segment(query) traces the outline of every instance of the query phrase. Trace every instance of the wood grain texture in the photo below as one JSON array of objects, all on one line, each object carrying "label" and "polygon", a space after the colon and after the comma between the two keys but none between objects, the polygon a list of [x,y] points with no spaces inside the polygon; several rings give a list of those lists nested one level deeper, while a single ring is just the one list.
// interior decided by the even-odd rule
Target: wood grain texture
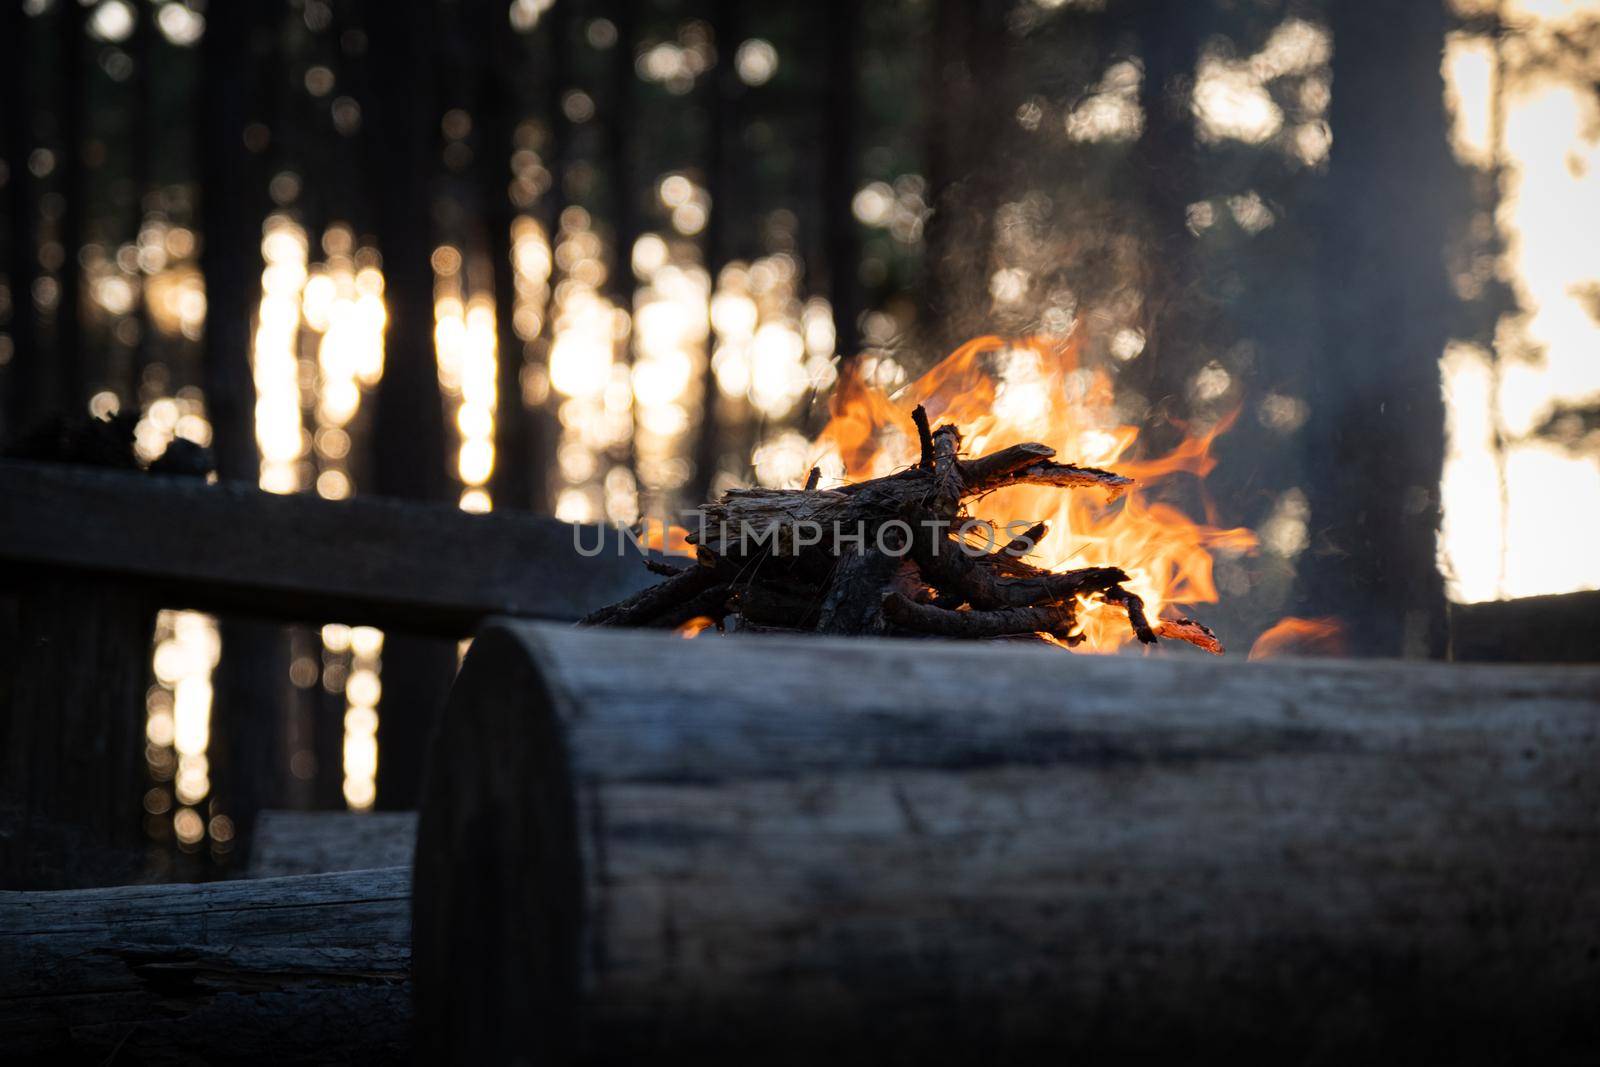
[{"label": "wood grain texture", "polygon": [[392,867],[411,866],[418,820],[416,812],[374,812],[270,810],[259,814],[250,865],[252,879]]},{"label": "wood grain texture", "polygon": [[[220,610],[299,621],[363,623],[462,637],[487,614],[571,620],[644,587],[653,581],[631,545],[618,555],[620,533],[604,531],[606,551],[589,559],[579,555],[572,525],[522,514],[469,515],[454,508],[373,497],[330,502],[308,494],[277,497],[237,483],[207,485],[197,480],[88,469],[66,465],[0,461],[0,564],[78,570],[142,582],[154,589],[162,606]],[[592,549],[602,531],[587,526],[582,543]]]},{"label": "wood grain texture", "polygon": [[30,893],[0,893],[0,1058],[10,1062],[206,1063],[210,1062],[391,1063],[405,1060],[410,1022],[409,869],[399,868],[294,878]]},{"label": "wood grain texture", "polygon": [[1003,1049],[1005,1062],[1248,1053],[1317,1062],[1358,1054],[1490,1063],[1518,1055],[1581,1063],[1600,1039],[1592,1010],[1600,991],[1600,669],[1307,662],[1250,664],[1073,656],[1059,650],[929,642],[698,638],[501,623],[479,635],[453,693],[418,831],[415,938],[421,1053],[611,1061],[738,1050],[771,1062],[965,1061]]}]

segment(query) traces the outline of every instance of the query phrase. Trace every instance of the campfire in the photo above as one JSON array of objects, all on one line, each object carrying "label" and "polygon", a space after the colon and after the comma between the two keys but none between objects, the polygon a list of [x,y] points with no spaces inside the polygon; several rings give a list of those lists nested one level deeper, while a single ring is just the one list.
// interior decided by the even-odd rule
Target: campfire
[{"label": "campfire", "polygon": [[[1144,496],[1153,485],[1180,471],[1203,478],[1214,467],[1209,445],[1230,421],[1225,419],[1156,460],[1121,461],[1137,440],[1137,430],[1116,420],[1109,375],[1080,367],[1078,338],[1013,341],[988,336],[968,343],[893,398],[856,375],[842,377],[833,397],[831,421],[816,441],[819,461],[800,488],[738,488],[700,509],[699,526],[683,537],[694,558],[681,564],[649,562],[666,580],[582,620],[586,625],[676,628],[690,636],[713,626],[747,632],[912,635],[1047,642],[1085,651],[1110,652],[1135,639],[1149,646],[1166,637],[1221,655],[1222,644],[1211,630],[1185,613],[1186,605],[1216,601],[1211,550],[1247,551],[1256,545],[1253,533],[1198,524],[1174,506]],[[824,486],[824,468],[840,472]]]}]

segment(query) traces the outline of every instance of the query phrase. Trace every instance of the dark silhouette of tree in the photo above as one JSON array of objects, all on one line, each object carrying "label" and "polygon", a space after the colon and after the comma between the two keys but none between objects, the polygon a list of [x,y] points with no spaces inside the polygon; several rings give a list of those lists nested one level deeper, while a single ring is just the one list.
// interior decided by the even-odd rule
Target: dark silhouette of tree
[{"label": "dark silhouette of tree", "polygon": [[[1145,126],[1131,154],[1132,188],[1141,198],[1146,272],[1142,280],[1145,347],[1137,362],[1122,377],[1122,384],[1141,390],[1156,411],[1180,415],[1185,382],[1190,372],[1203,362],[1203,353],[1214,329],[1214,305],[1203,288],[1197,236],[1188,226],[1187,205],[1203,197],[1196,125],[1191,100],[1199,52],[1212,21],[1211,3],[1170,4],[1144,0],[1132,8],[1130,23],[1143,65],[1140,100]],[[1158,452],[1175,430],[1158,417],[1150,425]]]},{"label": "dark silhouette of tree", "polygon": [[994,215],[1005,176],[1000,156],[1002,137],[1011,123],[1003,4],[972,4],[965,0],[938,0],[933,4],[929,66],[927,146],[928,202],[934,211],[925,228],[921,311],[922,327],[934,352],[944,353],[984,329],[988,315]]},{"label": "dark silhouette of tree", "polygon": [[385,337],[385,371],[377,390],[375,424],[375,490],[383,495],[432,500],[448,500],[443,410],[433,349],[433,190],[438,152],[439,120],[434,81],[435,16],[431,1],[400,5],[368,0],[363,21],[369,40],[373,92],[365,107],[371,119],[367,133],[372,150],[367,173],[375,203],[389,317]]},{"label": "dark silhouette of tree", "polygon": [[[711,210],[702,236],[706,266],[714,288],[723,269],[736,257],[739,208],[741,100],[744,92],[735,67],[735,52],[742,35],[742,14],[738,0],[714,0],[711,16],[716,48],[715,66],[707,78],[707,108],[710,120],[705,149]],[[720,465],[724,445],[720,391],[708,358],[701,384],[702,406],[695,451],[693,477],[687,489],[687,501],[696,504],[708,498]]]},{"label": "dark silhouette of tree", "polygon": [[[566,173],[572,144],[572,128],[562,106],[562,97],[571,78],[572,29],[576,25],[575,4],[556,4],[544,18],[542,38],[543,97],[540,110],[545,132],[540,154],[550,176],[548,188],[540,195],[536,208],[551,247],[552,263],[548,284],[551,297],[541,321],[540,331],[529,352],[534,367],[544,371],[548,382],[549,357],[554,344],[556,313],[554,293],[561,272],[553,257],[560,238],[561,217],[567,205]],[[529,490],[535,509],[544,513],[552,507],[549,480],[551,452],[560,433],[548,404],[530,411],[529,446],[536,458],[530,468]]]},{"label": "dark silhouette of tree", "polygon": [[[606,7],[617,34],[607,62],[607,108],[604,133],[613,257],[607,283],[613,305],[632,314],[635,276],[632,267],[632,250],[640,232],[636,170],[634,163],[634,82],[633,46],[635,35],[635,0],[614,0]],[[626,464],[637,480],[635,427],[626,441]],[[619,344],[622,361],[632,364],[635,338],[631,334]]]},{"label": "dark silhouette of tree", "polygon": [[58,237],[63,256],[59,274],[59,296],[55,318],[56,385],[53,405],[74,413],[86,399],[88,358],[82,343],[82,272],[79,256],[83,243],[88,191],[83,155],[88,105],[88,80],[84,61],[86,10],[80,3],[57,4],[58,53],[56,70],[59,147],[57,170],[64,204],[59,221]]},{"label": "dark silhouette of tree", "polygon": [[12,308],[5,328],[12,341],[12,358],[7,375],[5,436],[12,436],[26,428],[40,413],[41,371],[44,365],[38,346],[37,318],[33,301],[34,282],[38,275],[37,226],[30,158],[33,147],[33,106],[30,79],[34,64],[27,18],[20,3],[0,3],[0,71],[7,105],[0,112],[6,168],[7,252],[5,264]]},{"label": "dark silhouette of tree", "polygon": [[828,0],[825,9],[825,25],[829,43],[826,76],[825,130],[823,192],[825,263],[838,352],[847,360],[853,358],[859,349],[859,319],[863,309],[859,276],[861,254],[858,224],[853,211],[853,200],[859,182],[857,129],[860,106],[857,89],[859,59],[860,11],[854,0]]},{"label": "dark silhouette of tree", "polygon": [[1444,426],[1438,360],[1448,339],[1455,303],[1443,265],[1450,217],[1459,209],[1464,187],[1447,145],[1440,63],[1446,20],[1438,3],[1394,5],[1376,0],[1343,0],[1330,9],[1334,45],[1331,123],[1333,136],[1321,230],[1323,354],[1312,379],[1305,441],[1313,543],[1302,559],[1300,595],[1306,609],[1343,618],[1355,654],[1439,655],[1443,648],[1443,585],[1436,558]]},{"label": "dark silhouette of tree", "polygon": [[201,269],[206,281],[207,313],[202,345],[205,387],[218,473],[223,478],[255,482],[260,471],[254,434],[255,393],[251,365],[251,324],[260,296],[259,248],[262,222],[267,206],[263,173],[246,145],[245,133],[259,88],[254,77],[253,35],[268,31],[271,4],[260,0],[237,0],[211,14],[202,43],[198,139],[200,219],[202,234]]},{"label": "dark silhouette of tree", "polygon": [[[133,63],[128,144],[130,178],[132,186],[132,230],[135,242],[142,227],[146,200],[151,188],[150,166],[155,134],[155,91],[157,76],[154,63],[155,21],[153,10],[145,9],[139,12],[129,47]],[[133,347],[130,399],[137,403],[140,383],[150,362],[153,345],[150,316],[141,278],[141,291],[134,309],[137,337]]]},{"label": "dark silhouette of tree", "polygon": [[[386,283],[385,371],[377,390],[374,429],[375,491],[382,495],[437,501],[449,500],[443,411],[433,345],[433,203],[440,120],[436,91],[437,16],[432,0],[401,5],[367,0],[363,11],[371,58],[372,94],[368,101],[369,180],[372,184]],[[377,806],[390,809],[412,808],[418,802],[427,733],[444,700],[454,668],[454,648],[447,642],[395,634],[388,636],[383,657],[384,694],[380,708]]]},{"label": "dark silhouette of tree", "polygon": [[[197,110],[200,178],[201,268],[206,280],[207,308],[201,359],[218,476],[253,484],[259,476],[259,456],[254,433],[254,385],[251,364],[251,325],[259,296],[261,223],[267,207],[261,168],[246,146],[245,131],[255,109],[261,107],[256,40],[269,40],[280,9],[269,0],[235,0],[212,10],[202,42],[200,93]],[[257,812],[285,802],[287,670],[282,632],[276,625],[229,617],[219,621],[223,653],[214,683],[216,697],[210,754],[214,767],[213,804],[232,818],[247,850]]]},{"label": "dark silhouette of tree", "polygon": [[522,374],[525,364],[525,346],[514,326],[516,298],[511,231],[516,217],[508,190],[517,118],[517,99],[514,82],[521,65],[521,47],[512,35],[503,6],[489,3],[476,12],[476,34],[482,59],[477,90],[480,149],[475,160],[492,269],[497,333],[498,361],[497,369],[496,454],[490,487],[495,508],[548,510],[547,451],[540,422],[523,401]]}]

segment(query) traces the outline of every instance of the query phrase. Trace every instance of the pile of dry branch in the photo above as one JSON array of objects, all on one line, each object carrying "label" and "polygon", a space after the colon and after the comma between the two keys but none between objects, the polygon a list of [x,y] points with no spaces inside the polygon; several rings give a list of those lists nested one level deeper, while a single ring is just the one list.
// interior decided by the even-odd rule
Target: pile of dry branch
[{"label": "pile of dry branch", "polygon": [[728,492],[720,502],[702,507],[702,528],[690,535],[698,559],[680,566],[652,561],[647,564],[667,580],[582,619],[584,625],[674,628],[702,617],[740,630],[997,638],[1046,635],[1068,645],[1082,641],[1076,614],[1084,602],[1102,601],[1126,612],[1131,630],[1147,645],[1169,636],[1220,654],[1222,648],[1210,630],[1190,619],[1148,621],[1140,597],[1123,587],[1129,576],[1117,567],[1090,567],[1052,573],[1022,560],[1047,531],[1042,522],[1003,544],[974,545],[963,512],[963,502],[1006,487],[1023,484],[1104,491],[1115,500],[1133,481],[1109,471],[1056,462],[1053,449],[1038,443],[1020,443],[974,459],[960,457],[961,433],[950,424],[932,430],[921,406],[914,413],[922,450],[917,466],[880,478],[821,491],[814,468],[804,490],[745,489]]}]

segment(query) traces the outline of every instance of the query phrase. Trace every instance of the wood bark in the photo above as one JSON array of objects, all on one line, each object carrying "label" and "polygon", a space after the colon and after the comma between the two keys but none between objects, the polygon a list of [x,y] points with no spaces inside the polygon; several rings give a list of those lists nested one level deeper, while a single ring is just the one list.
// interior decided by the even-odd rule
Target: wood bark
[{"label": "wood bark", "polygon": [[505,623],[479,634],[453,692],[418,830],[415,931],[419,1053],[426,1058],[610,1062],[735,1052],[767,1062],[967,1062],[1000,1046],[1010,1062],[1238,1057],[1576,1061],[1600,1035],[1592,1008],[1600,991],[1600,884],[1582,874],[1600,864],[1600,669],[1096,658],[1005,644],[657,635]]},{"label": "wood bark", "polygon": [[0,1056],[11,1062],[195,1063],[271,1061],[281,1063],[392,1063],[405,1061],[410,1035],[409,870],[398,868],[314,876],[190,885],[135,886],[48,893],[0,893]]}]

